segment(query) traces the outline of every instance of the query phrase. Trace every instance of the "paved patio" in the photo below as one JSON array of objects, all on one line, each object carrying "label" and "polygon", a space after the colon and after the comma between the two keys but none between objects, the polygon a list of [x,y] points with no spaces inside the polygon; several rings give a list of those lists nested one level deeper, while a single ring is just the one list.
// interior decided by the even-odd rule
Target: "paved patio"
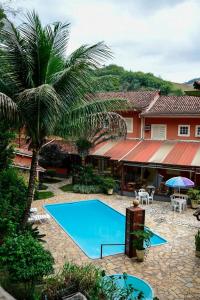
[{"label": "paved patio", "polygon": [[[46,234],[45,238],[47,242],[46,246],[51,252],[55,258],[56,268],[61,267],[66,260],[74,261],[79,264],[91,262],[105,270],[109,274],[126,272],[146,280],[151,284],[157,297],[161,300],[200,300],[200,258],[195,257],[194,237],[200,224],[192,215],[194,211],[190,209],[181,214],[171,211],[169,203],[154,201],[154,203],[148,206],[144,206],[146,210],[146,225],[169,241],[166,245],[151,248],[144,262],[139,264],[135,259],[130,259],[122,254],[106,257],[102,259],[93,260],[89,259],[73,241],[51,217],[49,223],[40,225],[39,226],[41,232]],[[50,203],[58,203],[89,199],[100,199],[115,209],[124,214],[126,207],[132,206],[132,199],[128,197],[116,195],[109,196],[103,195],[86,195],[70,193],[65,193],[57,188],[65,184],[65,182],[51,185],[49,190],[53,190],[56,196],[52,198],[44,200],[38,200],[33,203],[33,207],[37,207],[39,212],[44,213],[43,205]]]}]

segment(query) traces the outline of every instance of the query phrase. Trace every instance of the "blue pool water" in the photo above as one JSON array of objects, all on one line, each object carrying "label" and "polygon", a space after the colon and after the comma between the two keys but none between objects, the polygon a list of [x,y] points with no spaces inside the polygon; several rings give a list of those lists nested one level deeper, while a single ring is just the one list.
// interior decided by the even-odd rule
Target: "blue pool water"
[{"label": "blue pool water", "polygon": [[[45,208],[59,224],[63,229],[85,253],[89,258],[95,259],[100,257],[100,252],[101,244],[115,244],[124,243],[125,239],[125,216],[115,210],[102,202],[98,200],[90,200],[86,201],[67,203],[44,205]],[[107,256],[124,252],[124,246],[103,246],[103,256]],[[155,234],[151,239],[151,246],[159,245],[166,243],[166,240]]]},{"label": "blue pool water", "polygon": [[[128,286],[130,285],[134,288],[134,292],[132,294],[127,300],[129,299],[133,299],[131,298],[134,297],[134,300],[139,294],[139,292],[143,292],[143,298],[141,299],[149,300],[153,300],[154,294],[153,290],[149,284],[149,283],[137,277],[130,275],[127,274],[126,279],[123,278],[123,274],[115,274],[111,277],[114,278],[114,283],[116,283],[119,288],[123,288]],[[106,276],[105,278],[104,276],[104,280],[109,282],[110,278],[110,276]],[[115,298],[116,300],[119,299],[117,292]]]}]

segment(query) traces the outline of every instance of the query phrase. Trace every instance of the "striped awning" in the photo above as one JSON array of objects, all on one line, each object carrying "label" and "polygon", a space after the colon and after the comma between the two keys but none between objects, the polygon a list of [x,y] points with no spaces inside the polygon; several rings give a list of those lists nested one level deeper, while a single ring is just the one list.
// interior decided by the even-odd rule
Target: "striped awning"
[{"label": "striped awning", "polygon": [[143,163],[150,163],[171,165],[188,166],[193,166],[200,167],[200,142],[162,141],[143,140],[141,141],[128,139],[124,140],[104,143],[103,145],[99,145],[98,149],[94,149],[92,155],[98,155],[109,158],[113,160],[128,162]]}]

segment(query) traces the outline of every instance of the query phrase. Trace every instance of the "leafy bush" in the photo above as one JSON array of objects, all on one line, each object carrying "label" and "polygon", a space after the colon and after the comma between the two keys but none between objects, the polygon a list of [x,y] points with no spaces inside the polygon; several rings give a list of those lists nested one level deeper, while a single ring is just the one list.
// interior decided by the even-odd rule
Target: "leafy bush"
[{"label": "leafy bush", "polygon": [[102,183],[100,184],[102,184],[102,188],[105,193],[108,193],[106,192],[110,189],[114,189],[116,185],[115,180],[111,177],[107,177],[102,179]]},{"label": "leafy bush", "polygon": [[[90,300],[99,300],[128,299],[131,295],[135,289],[132,285],[126,282],[127,278],[127,274],[125,273],[121,276],[121,280],[124,280],[124,287],[120,287],[117,283],[115,276],[105,277],[105,272],[91,264],[80,266],[73,263],[66,263],[64,266],[62,271],[56,275],[49,277],[45,279],[45,284],[43,294],[43,299],[55,300],[59,300],[64,298],[68,296],[73,293],[80,292],[84,295]],[[138,292],[138,296],[130,298],[134,300],[143,300],[144,298],[142,292]]]},{"label": "leafy bush", "polygon": [[42,148],[40,152],[40,159],[39,161],[40,165],[44,167],[45,168],[49,166],[50,167],[61,167],[65,166],[68,156],[68,154],[62,150],[61,146],[57,144],[53,143],[51,144],[49,144],[43,147]]},{"label": "leafy bush", "polygon": [[5,170],[0,173],[0,234],[1,238],[8,233],[10,229],[13,229],[13,227],[19,228],[19,225],[21,222],[24,210],[26,206],[27,196],[27,187],[23,177],[19,175],[15,169],[11,168],[6,170]]},{"label": "leafy bush", "polygon": [[11,141],[14,139],[15,135],[12,131],[8,129],[8,124],[2,121],[0,121],[0,170],[2,170],[8,168],[12,164],[12,160],[14,157],[14,150],[12,144],[11,146]]},{"label": "leafy bush", "polygon": [[30,234],[26,233],[25,234],[15,235],[8,237],[0,248],[0,264],[4,271],[8,273],[11,287],[14,282],[19,283],[23,283],[27,294],[25,299],[32,299],[36,283],[40,282],[44,276],[49,274],[53,272],[53,266],[54,260],[50,252],[44,249],[40,243],[33,237]]},{"label": "leafy bush", "polygon": [[56,175],[56,171],[52,169],[48,169],[46,172],[46,175],[51,177],[55,177]]},{"label": "leafy bush", "polygon": [[69,192],[73,191],[73,185],[71,184],[67,184],[58,188],[65,192]]},{"label": "leafy bush", "polygon": [[92,165],[88,165],[84,166],[74,166],[73,171],[73,182],[74,184],[91,185],[98,185],[101,183],[102,179],[102,177],[98,175],[94,174],[93,167]]},{"label": "leafy bush", "polygon": [[87,185],[75,184],[73,187],[73,191],[76,193],[90,194],[91,193],[99,193],[101,192],[101,188],[99,186],[95,185]]},{"label": "leafy bush", "polygon": [[188,195],[191,200],[199,200],[200,198],[200,190],[198,189],[191,189],[193,188],[189,189],[187,193]]},{"label": "leafy bush", "polygon": [[90,299],[96,300],[93,296],[95,291],[96,291],[98,286],[100,285],[101,275],[102,272],[93,265],[89,264],[81,266],[79,266],[73,263],[66,263],[64,266],[62,271],[58,275],[48,277],[45,281],[45,285],[43,294],[45,300],[45,294],[47,297],[47,299],[52,300],[60,299],[64,296],[66,296],[76,292],[81,292]]}]

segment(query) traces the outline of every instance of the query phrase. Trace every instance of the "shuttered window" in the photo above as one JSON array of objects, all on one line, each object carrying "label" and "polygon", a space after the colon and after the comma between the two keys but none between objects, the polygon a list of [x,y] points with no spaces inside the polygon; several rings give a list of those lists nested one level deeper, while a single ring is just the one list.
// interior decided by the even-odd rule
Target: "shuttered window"
[{"label": "shuttered window", "polygon": [[151,137],[152,140],[165,140],[166,138],[166,125],[160,125],[154,124],[150,127],[152,128]]},{"label": "shuttered window", "polygon": [[126,123],[127,128],[127,132],[129,133],[133,133],[133,118],[124,118]]}]

